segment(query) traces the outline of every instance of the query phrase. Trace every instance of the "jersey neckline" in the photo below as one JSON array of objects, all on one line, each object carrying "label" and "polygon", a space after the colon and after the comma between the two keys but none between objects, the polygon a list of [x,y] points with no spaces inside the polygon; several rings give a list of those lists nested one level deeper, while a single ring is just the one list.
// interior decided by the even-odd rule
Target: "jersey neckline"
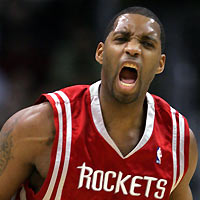
[{"label": "jersey neckline", "polygon": [[91,107],[93,121],[99,133],[104,139],[116,152],[122,159],[124,159],[128,158],[140,149],[147,143],[151,136],[153,131],[155,114],[155,109],[154,100],[151,94],[147,92],[146,94],[147,104],[147,114],[145,128],[143,136],[133,150],[125,156],[123,156],[123,155],[113,140],[108,133],[105,127],[105,126],[100,105],[99,94],[98,95],[99,87],[102,81],[98,81],[90,86]]}]

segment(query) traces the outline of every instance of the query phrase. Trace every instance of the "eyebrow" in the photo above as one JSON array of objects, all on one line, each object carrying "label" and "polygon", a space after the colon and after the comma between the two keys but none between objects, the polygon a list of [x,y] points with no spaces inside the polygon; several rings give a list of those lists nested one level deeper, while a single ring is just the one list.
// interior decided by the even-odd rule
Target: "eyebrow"
[{"label": "eyebrow", "polygon": [[141,38],[145,40],[150,40],[156,43],[158,43],[158,40],[154,37],[150,35],[142,35]]},{"label": "eyebrow", "polygon": [[113,32],[113,34],[114,36],[118,34],[121,34],[126,36],[130,36],[130,33],[127,31],[115,31],[117,32]]},{"label": "eyebrow", "polygon": [[[150,40],[156,43],[158,43],[158,40],[154,37],[149,34],[144,34],[140,36],[140,38],[146,40]],[[115,31],[117,32],[113,32],[113,34],[114,36],[118,34],[121,34],[125,36],[130,36],[131,34],[127,31]]]}]

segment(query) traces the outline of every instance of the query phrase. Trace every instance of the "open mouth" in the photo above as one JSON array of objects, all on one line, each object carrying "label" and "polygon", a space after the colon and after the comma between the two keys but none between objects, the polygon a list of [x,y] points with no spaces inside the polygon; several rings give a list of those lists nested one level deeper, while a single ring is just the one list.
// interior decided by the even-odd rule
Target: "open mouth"
[{"label": "open mouth", "polygon": [[135,68],[131,66],[124,66],[121,71],[119,75],[119,78],[122,84],[129,86],[130,84],[130,86],[134,84],[136,82],[138,75],[136,68]]}]

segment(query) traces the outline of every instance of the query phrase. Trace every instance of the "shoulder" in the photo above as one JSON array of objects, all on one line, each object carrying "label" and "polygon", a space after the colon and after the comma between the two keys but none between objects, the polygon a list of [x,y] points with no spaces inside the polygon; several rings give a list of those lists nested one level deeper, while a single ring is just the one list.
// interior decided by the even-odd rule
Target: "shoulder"
[{"label": "shoulder", "polygon": [[47,102],[45,102],[40,104],[29,107],[19,111],[9,118],[2,128],[2,131],[7,130],[13,130],[11,131],[17,130],[19,129],[22,135],[24,134],[24,130],[27,129],[29,130],[30,134],[32,133],[31,129],[32,130],[44,128],[47,127],[44,125],[50,125],[50,123],[52,128],[53,116],[53,111],[49,103]]},{"label": "shoulder", "polygon": [[171,107],[169,103],[167,101],[160,97],[156,95],[152,94],[150,95],[153,97],[155,105],[159,108],[165,109]]},{"label": "shoulder", "polygon": [[[51,149],[51,145],[54,139],[54,133],[53,112],[49,103],[46,102],[41,104],[30,107],[22,110],[18,112],[11,117],[7,121],[1,130],[0,135],[0,198],[6,199],[10,199],[10,196],[15,193],[21,184],[31,175],[38,165],[38,158],[41,158],[41,154],[43,154]],[[41,175],[41,170],[39,172]]]},{"label": "shoulder", "polygon": [[75,86],[71,86],[60,90],[62,92],[67,95],[67,96],[71,101],[75,101],[75,100],[79,99],[88,94],[90,85],[73,85]]},{"label": "shoulder", "polygon": [[154,100],[155,108],[155,109],[161,116],[162,117],[163,115],[163,118],[167,118],[168,115],[169,118],[173,118],[173,115],[176,119],[175,120],[179,121],[180,117],[183,118],[188,128],[189,128],[188,125],[187,118],[180,112],[171,106],[167,101],[162,98],[158,96],[154,95],[151,94]]},{"label": "shoulder", "polygon": [[[19,153],[23,158],[23,155],[26,156],[26,152],[31,159],[42,150],[48,142],[53,140],[55,131],[54,129],[53,112],[49,102],[43,103],[26,108],[18,112],[11,117],[7,121],[3,127],[0,134],[0,143],[4,144],[9,141],[12,143],[12,149],[15,154]],[[26,151],[23,150],[26,149]]]}]

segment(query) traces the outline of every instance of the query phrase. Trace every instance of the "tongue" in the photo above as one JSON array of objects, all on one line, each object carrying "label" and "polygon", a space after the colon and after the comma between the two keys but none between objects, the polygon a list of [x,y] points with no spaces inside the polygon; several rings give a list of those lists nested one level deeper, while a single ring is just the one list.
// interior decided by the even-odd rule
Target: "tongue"
[{"label": "tongue", "polygon": [[121,81],[127,84],[131,84],[135,83],[135,82],[137,78],[137,73],[135,69],[131,69],[131,68],[124,67],[121,71],[120,74],[120,81]]}]

